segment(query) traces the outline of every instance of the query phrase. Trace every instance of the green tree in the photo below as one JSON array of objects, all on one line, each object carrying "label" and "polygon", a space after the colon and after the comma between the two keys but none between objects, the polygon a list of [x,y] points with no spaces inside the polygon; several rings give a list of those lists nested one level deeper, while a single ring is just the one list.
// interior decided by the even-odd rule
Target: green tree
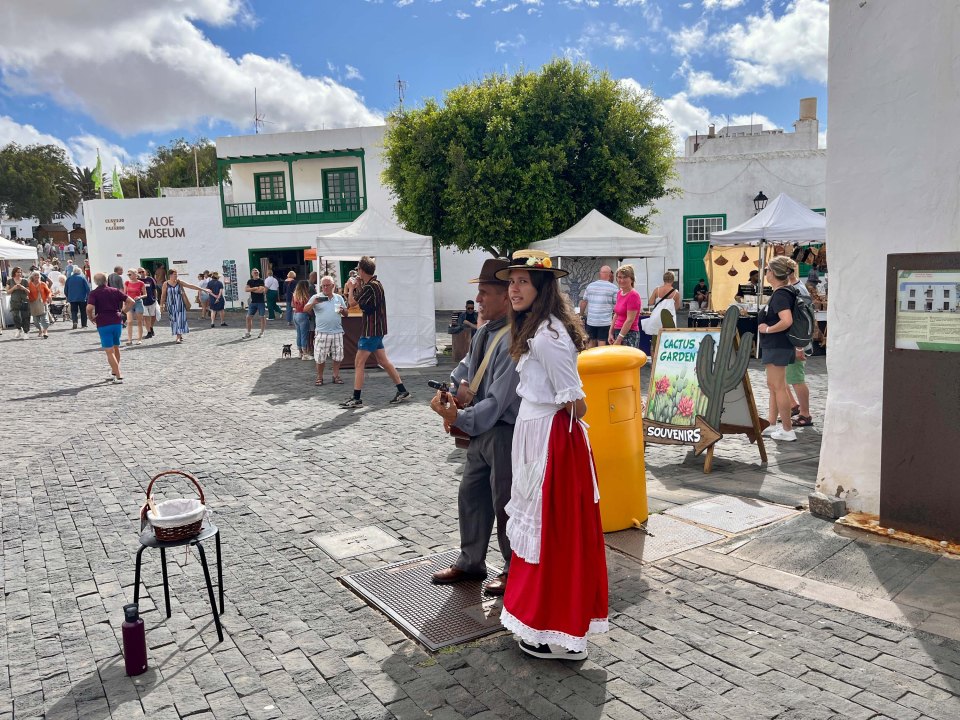
[{"label": "green tree", "polygon": [[15,143],[11,143],[0,149],[0,207],[10,217],[16,219],[36,217],[40,223],[50,223],[55,213],[62,212],[71,213],[76,210],[76,204],[70,185],[73,167],[68,161],[64,148],[52,145],[39,145],[21,146]]},{"label": "green tree", "polygon": [[508,256],[514,250],[563,231],[594,208],[623,225],[643,232],[649,216],[636,217],[630,212],[666,194],[672,171],[672,133],[662,117],[659,98],[618,85],[609,75],[585,64],[557,59],[536,72],[521,72],[511,76],[494,74],[446,93],[443,106],[431,99],[420,109],[390,114],[385,141],[383,181],[395,193],[397,218],[411,231],[432,235],[440,244],[466,250],[481,247],[496,256]]},{"label": "green tree", "polygon": [[208,139],[201,137],[191,143],[183,138],[175,139],[168,144],[157,147],[145,168],[126,167],[121,177],[121,183],[125,197],[137,197],[137,175],[139,171],[140,197],[155,197],[157,186],[181,188],[186,187],[195,187],[197,183],[194,154],[196,149],[196,166],[199,171],[199,182],[201,186],[217,185],[216,155],[215,145]]}]

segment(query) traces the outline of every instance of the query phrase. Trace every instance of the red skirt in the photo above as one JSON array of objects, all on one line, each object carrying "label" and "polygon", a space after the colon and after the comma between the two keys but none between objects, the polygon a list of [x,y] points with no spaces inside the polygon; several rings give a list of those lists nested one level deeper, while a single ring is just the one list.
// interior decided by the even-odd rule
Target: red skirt
[{"label": "red skirt", "polygon": [[608,590],[604,543],[598,502],[594,500],[593,463],[583,428],[576,422],[571,432],[569,414],[563,410],[554,416],[549,439],[548,456],[542,492],[542,518],[540,563],[529,563],[513,553],[501,616],[503,625],[529,644],[553,643],[574,651],[586,650],[586,635],[606,631],[608,627]]}]

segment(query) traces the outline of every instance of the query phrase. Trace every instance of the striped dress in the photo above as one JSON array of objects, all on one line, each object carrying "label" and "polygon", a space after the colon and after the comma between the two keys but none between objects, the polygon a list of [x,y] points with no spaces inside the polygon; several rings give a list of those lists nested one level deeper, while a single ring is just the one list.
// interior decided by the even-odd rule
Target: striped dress
[{"label": "striped dress", "polygon": [[186,311],[183,301],[182,289],[179,283],[173,285],[167,284],[166,308],[168,313],[172,335],[183,335],[189,333]]}]

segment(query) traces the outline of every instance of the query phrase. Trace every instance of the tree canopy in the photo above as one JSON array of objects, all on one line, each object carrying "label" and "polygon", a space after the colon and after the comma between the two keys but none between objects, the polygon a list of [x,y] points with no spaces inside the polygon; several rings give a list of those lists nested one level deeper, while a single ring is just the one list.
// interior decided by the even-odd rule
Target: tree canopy
[{"label": "tree canopy", "polygon": [[512,76],[497,73],[447,92],[442,106],[432,99],[421,108],[391,113],[385,140],[384,182],[396,196],[396,217],[411,231],[432,235],[440,244],[465,250],[481,248],[496,256],[508,256],[514,250],[562,232],[594,208],[623,225],[643,232],[647,218],[632,216],[631,211],[665,195],[672,172],[672,134],[662,118],[659,98],[619,85],[609,75],[586,64],[557,59],[536,72],[520,72]]},{"label": "tree canopy", "polygon": [[197,166],[199,170],[199,182],[201,186],[217,185],[216,154],[215,144],[202,136],[193,142],[180,138],[173,140],[168,144],[157,147],[145,168],[126,167],[121,177],[121,183],[125,198],[137,198],[137,175],[139,171],[140,197],[155,197],[158,185],[162,187],[195,187],[197,183],[197,176],[194,159],[194,150],[197,151]]},{"label": "tree canopy", "polygon": [[56,213],[74,213],[78,204],[72,187],[73,169],[63,148],[53,145],[36,145],[22,146],[16,143],[10,143],[0,149],[0,207],[10,217],[16,219],[36,217],[40,223],[50,223]]}]

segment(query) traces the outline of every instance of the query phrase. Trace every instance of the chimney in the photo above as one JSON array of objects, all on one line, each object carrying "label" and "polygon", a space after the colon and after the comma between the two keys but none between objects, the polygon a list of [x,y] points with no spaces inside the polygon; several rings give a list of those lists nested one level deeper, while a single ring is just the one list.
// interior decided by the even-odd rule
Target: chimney
[{"label": "chimney", "polygon": [[[708,130],[708,138],[714,138],[716,137],[715,130],[715,126],[714,124],[710,124]],[[815,99],[814,102],[815,104]]]},{"label": "chimney", "polygon": [[799,120],[817,120],[817,97],[812,97],[810,98],[804,98],[800,100],[800,111]]}]

